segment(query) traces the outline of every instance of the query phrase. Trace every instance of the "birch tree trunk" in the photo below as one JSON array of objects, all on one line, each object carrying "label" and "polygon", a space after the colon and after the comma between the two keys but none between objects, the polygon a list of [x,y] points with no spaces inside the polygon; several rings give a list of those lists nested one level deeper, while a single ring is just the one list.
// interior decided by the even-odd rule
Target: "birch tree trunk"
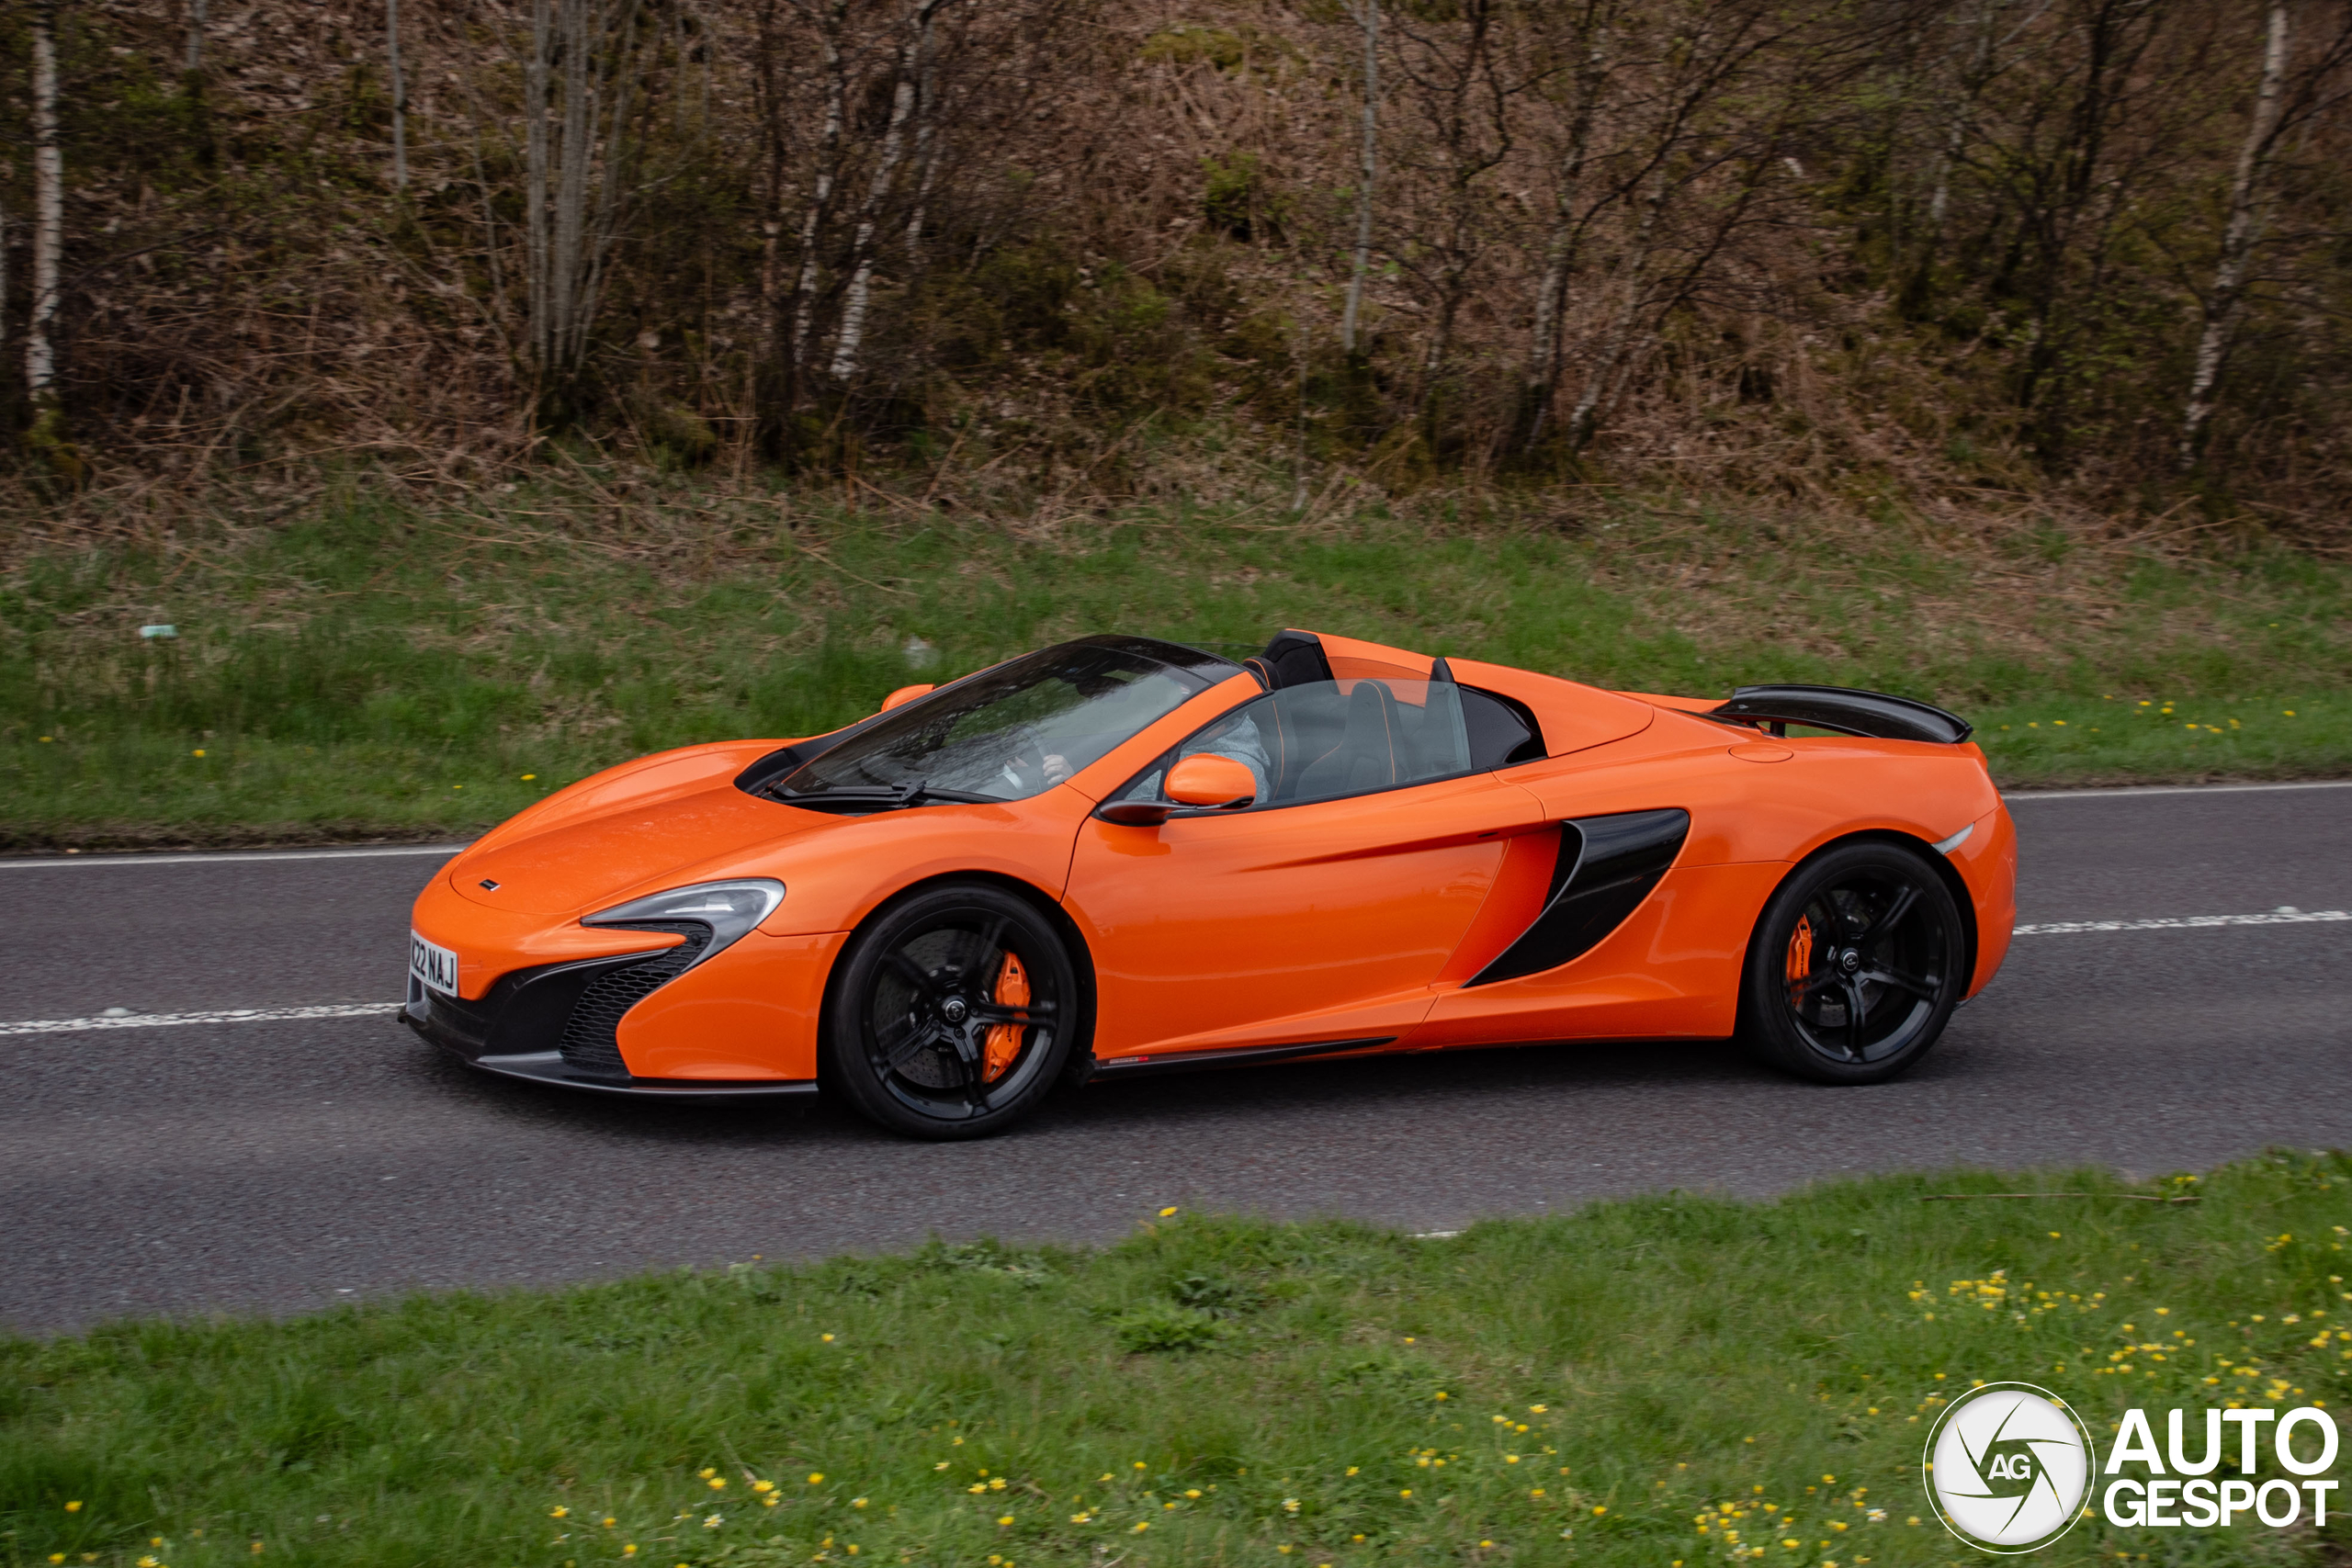
[{"label": "birch tree trunk", "polygon": [[1362,300],[1369,267],[1377,171],[1378,50],[1379,0],[1360,0],[1358,16],[1364,44],[1363,124],[1357,231],[1351,279],[1345,299],[1342,321],[1342,348],[1350,355],[1356,355]]},{"label": "birch tree trunk", "polygon": [[1556,193],[1555,222],[1546,244],[1544,270],[1538,288],[1527,368],[1522,389],[1522,449],[1532,448],[1541,437],[1558,380],[1568,278],[1573,270],[1584,217],[1577,211],[1589,151],[1607,47],[1606,23],[1594,26],[1577,80],[1568,140]]},{"label": "birch tree trunk", "polygon": [[2227,217],[2214,279],[2203,304],[2203,328],[2194,360],[2177,456],[2177,468],[2186,473],[2196,467],[2205,430],[2214,408],[2213,392],[2244,309],[2247,265],[2260,228],[2259,188],[2278,130],[2290,31],[2287,0],[2271,0],[2267,41],[2256,102],[2231,185]]},{"label": "birch tree trunk", "polygon": [[646,51],[638,37],[638,0],[534,0],[532,53],[526,69],[526,225],[531,352],[542,399],[569,400],[584,368],[607,259],[616,234],[628,178],[629,119]]},{"label": "birch tree trunk", "polygon": [[910,35],[900,47],[890,118],[859,214],[851,249],[848,283],[829,374],[839,382],[855,375],[869,307],[875,260],[873,242],[881,209],[904,159],[906,131],[917,97],[920,44],[942,0],[914,0],[908,16]]},{"label": "birch tree trunk", "polygon": [[924,7],[918,22],[915,118],[915,190],[906,231],[906,248],[910,273],[921,271],[923,261],[922,243],[928,205],[935,176],[937,109],[933,29],[933,16],[944,5]]},{"label": "birch tree trunk", "polygon": [[820,266],[818,247],[823,218],[830,206],[839,165],[845,118],[848,86],[840,40],[848,0],[831,0],[820,24],[821,57],[830,89],[810,196],[802,213],[799,236],[800,262],[795,288],[794,321],[790,346],[790,375],[796,390],[807,361],[808,346],[813,328]]},{"label": "birch tree trunk", "polygon": [[1570,450],[1581,451],[1589,442],[1617,388],[1617,371],[1626,355],[1636,319],[1647,289],[1649,265],[1668,183],[1663,159],[1644,201],[1634,242],[1623,268],[1624,296],[1611,323],[1566,430]]},{"label": "birch tree trunk", "polygon": [[59,88],[56,36],[58,0],[34,0],[31,16],[34,204],[32,244],[32,287],[25,359],[27,390],[38,416],[54,410],[56,367],[51,333],[59,309],[63,197],[63,170],[59,116]]},{"label": "birch tree trunk", "polygon": [[192,73],[201,69],[202,49],[207,21],[207,0],[189,0],[187,16],[188,23],[184,70]]},{"label": "birch tree trunk", "polygon": [[551,0],[533,0],[531,51],[526,68],[526,290],[528,310],[526,335],[530,362],[541,372],[553,362],[552,324],[548,305],[551,293],[551,268],[548,205],[550,153],[548,124],[553,25]]},{"label": "birch tree trunk", "polygon": [[386,39],[393,146],[393,184],[396,191],[405,192],[409,177],[405,133],[406,93],[400,47],[399,0],[386,0]]}]

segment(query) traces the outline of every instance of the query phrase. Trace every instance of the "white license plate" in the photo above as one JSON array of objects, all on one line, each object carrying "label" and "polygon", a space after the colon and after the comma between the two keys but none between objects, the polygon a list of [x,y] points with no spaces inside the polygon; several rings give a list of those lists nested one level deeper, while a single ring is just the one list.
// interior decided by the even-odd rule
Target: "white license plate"
[{"label": "white license plate", "polygon": [[458,994],[458,956],[454,952],[432,942],[412,931],[411,942],[410,972],[427,987],[454,998]]}]

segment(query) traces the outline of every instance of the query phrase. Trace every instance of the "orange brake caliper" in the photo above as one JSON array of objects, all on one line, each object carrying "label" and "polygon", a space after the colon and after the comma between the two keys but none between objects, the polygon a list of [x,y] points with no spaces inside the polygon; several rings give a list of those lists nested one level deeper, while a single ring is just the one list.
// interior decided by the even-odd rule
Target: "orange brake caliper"
[{"label": "orange brake caliper", "polygon": [[[1019,1053],[1026,1026],[1004,1022],[991,1027],[985,1040],[984,1081],[994,1082],[1009,1069]],[[1015,954],[1007,951],[990,998],[998,1007],[1026,1008],[1033,998],[1024,969]]]},{"label": "orange brake caliper", "polygon": [[1792,1001],[1797,999],[1797,987],[1811,973],[1815,936],[1808,917],[1801,917],[1792,933],[1787,953],[1786,976],[1791,985]]}]

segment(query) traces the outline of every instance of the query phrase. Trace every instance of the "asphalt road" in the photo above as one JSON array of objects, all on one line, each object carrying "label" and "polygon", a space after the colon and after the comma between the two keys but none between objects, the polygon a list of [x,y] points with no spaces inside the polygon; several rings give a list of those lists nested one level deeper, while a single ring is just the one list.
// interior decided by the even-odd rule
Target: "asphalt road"
[{"label": "asphalt road", "polygon": [[[2352,921],[2030,934],[1918,1072],[1888,1086],[1837,1090],[1781,1079],[1720,1046],[1559,1046],[1175,1077],[1079,1092],[1010,1136],[969,1145],[900,1143],[824,1104],[701,1109],[610,1102],[492,1080],[445,1061],[386,1016],[0,1034],[7,1087],[0,1109],[0,1323],[37,1332],[130,1314],[296,1311],[418,1287],[539,1284],[682,1264],[893,1247],[931,1235],[1105,1239],[1165,1203],[1291,1214],[1343,1213],[1423,1230],[1671,1185],[1762,1195],[1843,1173],[1939,1166],[2094,1163],[2143,1172],[2204,1166],[2274,1145],[2352,1146]],[[437,861],[413,853],[0,863],[0,1021],[390,1000],[400,993],[408,902]],[[2018,799],[2028,924],[2352,908],[2352,788],[2100,794]]]}]

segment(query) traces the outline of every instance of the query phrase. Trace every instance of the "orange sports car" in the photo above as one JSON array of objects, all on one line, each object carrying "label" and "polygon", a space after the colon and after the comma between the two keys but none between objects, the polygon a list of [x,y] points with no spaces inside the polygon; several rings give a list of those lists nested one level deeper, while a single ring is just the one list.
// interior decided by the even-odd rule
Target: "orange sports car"
[{"label": "orange sports car", "polygon": [[1739,1039],[1776,1066],[1827,1083],[1874,1083],[1914,1065],[2002,963],[2014,919],[2015,835],[1968,725],[1939,708],[1888,694],[1804,685],[1743,687],[1727,702],[1601,690],[1539,673],[1292,630],[1243,661],[1144,637],[1093,636],[1013,659],[945,685],[894,692],[876,715],[820,738],[707,744],[645,757],[568,786],[499,827],[443,869],[415,902],[406,1020],[482,1070],[586,1090],[662,1097],[834,1092],[883,1126],[920,1137],[968,1138],[1008,1127],[1060,1084],[1249,1063],[1545,1042]]}]

